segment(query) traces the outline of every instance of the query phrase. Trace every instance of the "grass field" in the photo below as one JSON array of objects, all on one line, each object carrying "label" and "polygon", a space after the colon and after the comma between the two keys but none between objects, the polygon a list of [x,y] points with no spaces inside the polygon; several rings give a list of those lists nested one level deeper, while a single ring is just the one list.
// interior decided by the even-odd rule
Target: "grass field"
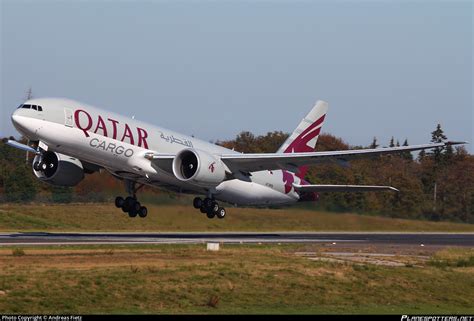
[{"label": "grass field", "polygon": [[417,266],[393,267],[312,261],[294,254],[301,250],[321,251],[320,245],[227,246],[218,252],[206,252],[203,245],[116,246],[47,247],[15,249],[11,248],[0,248],[0,309],[1,313],[56,314],[108,313],[323,313],[474,314],[474,249],[442,250],[431,260]]},{"label": "grass field", "polygon": [[321,212],[294,208],[278,209],[272,209],[228,208],[226,219],[209,219],[191,206],[173,205],[149,206],[149,213],[147,218],[130,218],[120,210],[109,204],[81,204],[53,205],[37,204],[33,205],[1,204],[0,209],[0,231],[7,231],[261,231],[401,231],[434,232],[438,231],[459,232],[474,232],[474,224],[465,224],[445,222],[434,222],[415,220],[394,219],[385,217],[350,214]]}]

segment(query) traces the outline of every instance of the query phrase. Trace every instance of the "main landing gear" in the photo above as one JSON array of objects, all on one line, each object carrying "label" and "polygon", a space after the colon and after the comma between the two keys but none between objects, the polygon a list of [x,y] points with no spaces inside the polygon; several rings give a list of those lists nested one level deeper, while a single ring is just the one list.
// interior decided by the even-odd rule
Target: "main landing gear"
[{"label": "main landing gear", "polygon": [[136,198],[130,196],[125,198],[125,199],[119,195],[115,200],[115,205],[117,208],[121,208],[124,213],[128,213],[129,217],[136,217],[137,215],[143,218],[146,217],[148,212],[146,207],[142,206],[141,206],[140,202],[138,202]]},{"label": "main landing gear", "polygon": [[124,198],[120,196],[116,197],[115,201],[115,205],[117,208],[121,208],[124,213],[128,213],[129,217],[133,218],[134,217],[139,216],[143,218],[147,216],[148,212],[147,208],[145,206],[141,206],[140,202],[137,200],[136,193],[139,189],[143,187],[141,184],[138,188],[135,188],[136,183],[128,180],[125,181],[126,188],[128,192],[131,196]]},{"label": "main landing gear", "polygon": [[222,219],[226,216],[226,211],[224,207],[220,207],[216,201],[210,198],[205,198],[204,200],[198,197],[197,197],[193,200],[193,204],[194,208],[199,209],[201,213],[205,213],[209,219],[213,218],[217,216],[218,218]]}]

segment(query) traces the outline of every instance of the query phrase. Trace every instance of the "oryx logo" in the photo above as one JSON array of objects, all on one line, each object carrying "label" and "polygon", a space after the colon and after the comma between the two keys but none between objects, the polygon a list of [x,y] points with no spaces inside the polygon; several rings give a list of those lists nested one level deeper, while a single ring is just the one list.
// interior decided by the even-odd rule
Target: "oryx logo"
[{"label": "oryx logo", "polygon": [[293,186],[294,178],[293,174],[292,174],[285,170],[282,170],[284,186],[285,190],[285,194],[287,194],[292,190]]},{"label": "oryx logo", "polygon": [[[310,144],[310,140],[311,141],[319,136],[325,117],[325,114],[318,119],[298,135],[290,144],[284,151],[284,153],[300,153],[313,152],[315,146]],[[307,171],[307,166],[299,166],[299,172],[295,175],[301,179],[303,179]],[[292,182],[288,183],[285,183],[285,190],[287,194],[291,190],[291,186]],[[284,174],[284,183],[292,179],[288,178],[288,174]]]},{"label": "oryx logo", "polygon": [[208,168],[211,173],[214,173],[215,169],[215,166],[216,162],[214,162],[210,164]]},{"label": "oryx logo", "polygon": [[323,115],[303,131],[297,136],[285,150],[284,153],[305,152],[314,152],[314,146],[309,146],[309,142],[315,138],[320,135],[321,128],[325,118],[325,115]]}]

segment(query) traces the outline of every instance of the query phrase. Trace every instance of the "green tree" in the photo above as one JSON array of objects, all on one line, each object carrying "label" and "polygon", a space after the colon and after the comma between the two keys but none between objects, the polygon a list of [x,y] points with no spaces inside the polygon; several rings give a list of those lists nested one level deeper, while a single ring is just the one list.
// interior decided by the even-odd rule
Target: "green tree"
[{"label": "green tree", "polygon": [[453,161],[454,157],[454,151],[452,145],[447,145],[445,148],[444,158],[444,162],[445,164],[449,164]]},{"label": "green tree", "polygon": [[[403,159],[405,159],[409,161],[413,161],[413,154],[412,156],[411,152],[403,152],[401,155]],[[405,140],[402,146],[409,146],[408,139],[405,139]]]},{"label": "green tree", "polygon": [[51,197],[53,202],[58,203],[69,203],[72,201],[73,197],[73,189],[70,187],[64,187],[51,185]]},{"label": "green tree", "polygon": [[4,179],[4,188],[6,201],[13,202],[23,202],[30,201],[34,200],[37,192],[36,185],[30,172],[30,169],[22,165],[17,165],[13,170],[6,173],[6,177]]},{"label": "green tree", "polygon": [[[441,143],[447,140],[447,138],[444,133],[442,129],[440,124],[438,124],[436,128],[431,134],[432,135],[431,142],[436,143]],[[437,147],[429,154],[432,154],[435,162],[438,165],[442,163],[443,161],[443,149],[445,149],[441,147]]]},{"label": "green tree", "polygon": [[374,136],[373,140],[369,147],[372,149],[374,149],[378,147],[379,145],[377,143],[377,138]]},{"label": "green tree", "polygon": [[427,155],[426,154],[425,150],[421,150],[418,155],[418,161],[421,162],[425,159]]},{"label": "green tree", "polygon": [[285,142],[289,135],[286,133],[281,132],[283,131],[276,131],[272,132],[268,132],[265,136],[258,136],[256,139],[256,143],[261,151],[265,153],[273,153],[277,151],[283,144]]},{"label": "green tree", "polygon": [[232,146],[232,148],[240,152],[247,153],[256,152],[254,151],[258,149],[258,147],[256,143],[256,137],[251,132],[247,131],[242,131],[242,132],[238,134],[236,138],[234,140],[230,142]]},{"label": "green tree", "polygon": [[392,135],[389,145],[389,147],[395,147],[394,138]]}]

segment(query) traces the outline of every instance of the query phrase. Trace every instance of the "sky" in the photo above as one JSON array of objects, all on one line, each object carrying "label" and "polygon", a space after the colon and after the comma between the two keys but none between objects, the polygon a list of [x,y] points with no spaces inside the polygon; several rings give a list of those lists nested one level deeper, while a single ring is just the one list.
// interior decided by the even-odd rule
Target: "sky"
[{"label": "sky", "polygon": [[439,122],[449,139],[470,141],[469,152],[474,152],[473,108],[473,2],[469,1],[251,1],[16,1],[0,0],[1,18],[1,105],[0,136],[18,135],[10,121],[10,114],[23,101],[30,86],[35,97],[64,97],[74,99],[207,140],[231,139],[244,129],[260,135],[275,130],[291,132],[319,98],[330,103],[323,131],[340,137],[351,145],[369,145],[375,135],[382,146],[387,146],[391,137],[414,144],[429,142],[431,133]]}]

